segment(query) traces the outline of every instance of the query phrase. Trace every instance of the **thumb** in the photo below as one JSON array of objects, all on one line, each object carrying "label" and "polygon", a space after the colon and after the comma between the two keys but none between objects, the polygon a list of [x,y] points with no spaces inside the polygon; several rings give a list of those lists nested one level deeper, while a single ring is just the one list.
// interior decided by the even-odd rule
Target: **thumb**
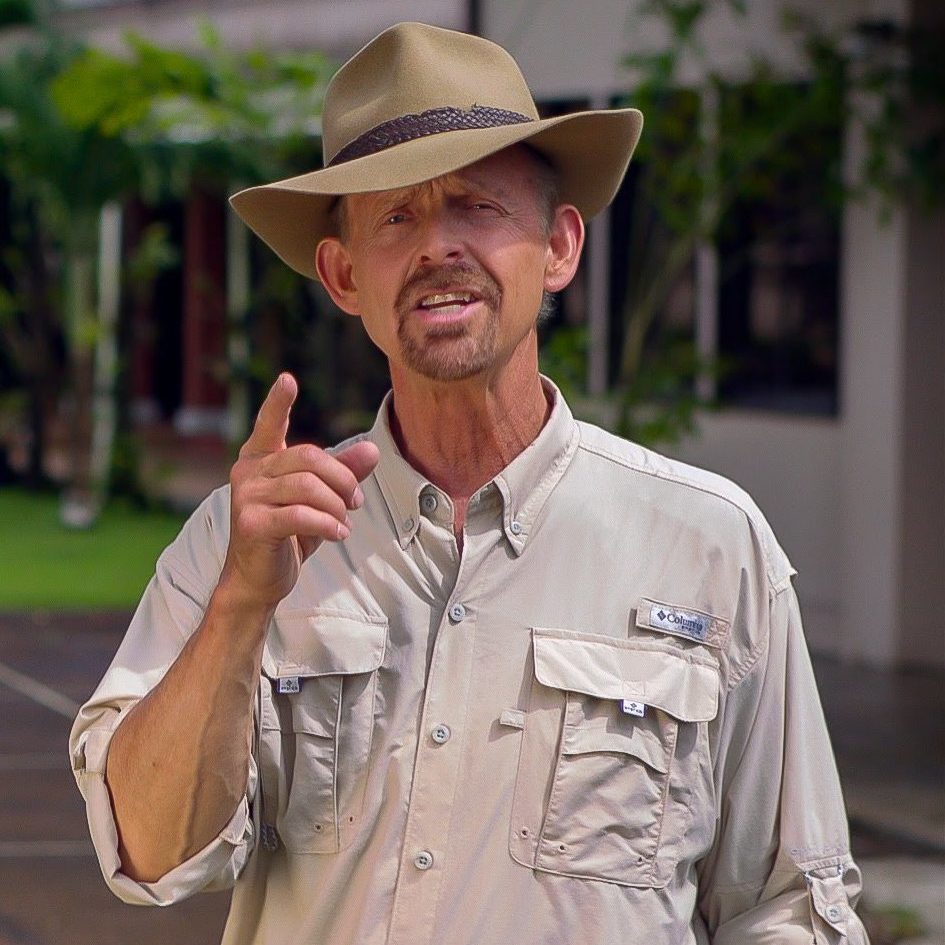
[{"label": "thumb", "polygon": [[294,376],[284,372],[276,379],[258,413],[252,432],[244,445],[243,450],[252,453],[269,453],[284,449],[291,409],[298,395],[298,386]]},{"label": "thumb", "polygon": [[360,440],[334,456],[351,470],[359,482],[363,481],[375,468],[379,460],[379,451],[376,445],[368,440]]}]

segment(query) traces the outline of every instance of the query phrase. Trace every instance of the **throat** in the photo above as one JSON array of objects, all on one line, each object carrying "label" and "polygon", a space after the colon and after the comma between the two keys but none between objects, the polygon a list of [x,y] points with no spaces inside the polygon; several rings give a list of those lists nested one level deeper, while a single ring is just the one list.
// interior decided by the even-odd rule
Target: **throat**
[{"label": "throat", "polygon": [[534,441],[549,416],[551,407],[536,376],[538,397],[522,398],[516,402],[502,400],[477,404],[452,398],[429,399],[418,409],[396,389],[390,419],[391,429],[402,454],[413,467],[450,496],[455,506],[455,528],[459,542],[469,497],[497,475]]}]

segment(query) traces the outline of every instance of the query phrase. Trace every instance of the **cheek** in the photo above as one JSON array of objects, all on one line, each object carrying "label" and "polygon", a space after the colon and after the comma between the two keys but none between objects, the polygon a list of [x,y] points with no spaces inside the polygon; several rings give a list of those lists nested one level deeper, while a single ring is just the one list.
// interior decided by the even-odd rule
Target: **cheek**
[{"label": "cheek", "polygon": [[363,266],[357,267],[352,271],[358,288],[358,294],[362,317],[369,334],[373,338],[377,333],[384,334],[386,323],[391,323],[393,319],[394,305],[402,283],[397,277],[398,270],[394,263],[378,256],[369,268]]},{"label": "cheek", "polygon": [[386,307],[379,306],[376,300],[372,300],[362,311],[362,324],[368,336],[375,346],[388,356],[396,349],[395,341],[397,332],[396,323],[396,315],[393,314],[392,307]]},{"label": "cheek", "polygon": [[524,259],[519,257],[517,269],[513,269],[513,278],[507,279],[505,283],[507,301],[510,307],[524,318],[532,318],[538,311],[544,289],[544,269],[543,258],[538,252],[531,252]]}]

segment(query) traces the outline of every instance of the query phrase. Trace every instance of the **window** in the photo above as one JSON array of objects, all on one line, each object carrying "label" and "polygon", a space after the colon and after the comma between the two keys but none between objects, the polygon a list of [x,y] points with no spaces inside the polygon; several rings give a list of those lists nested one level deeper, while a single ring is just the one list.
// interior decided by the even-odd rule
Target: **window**
[{"label": "window", "polygon": [[[843,120],[838,97],[809,95],[805,85],[768,83],[724,88],[712,107],[719,134],[719,190],[701,195],[706,166],[697,141],[704,122],[698,93],[683,89],[662,96],[658,108],[651,105],[643,141],[610,211],[610,286],[609,383],[617,382],[626,353],[643,336],[639,371],[676,371],[675,383],[660,384],[671,394],[693,389],[686,373],[695,363],[684,351],[698,348],[708,367],[697,389],[722,405],[824,415],[837,413],[838,310],[840,190],[838,184]],[[697,223],[701,209],[718,199],[721,221],[714,244],[698,240]]]},{"label": "window", "polygon": [[720,135],[737,135],[740,128],[758,126],[753,117],[759,108],[795,115],[795,127],[786,133],[773,154],[744,179],[732,204],[724,215],[717,245],[719,278],[717,302],[718,350],[724,369],[717,389],[721,403],[810,414],[831,415],[837,413],[839,209],[838,173],[842,135],[840,111],[831,107],[797,108],[808,90],[800,84],[765,87],[763,94],[748,86],[726,89],[720,100]]}]

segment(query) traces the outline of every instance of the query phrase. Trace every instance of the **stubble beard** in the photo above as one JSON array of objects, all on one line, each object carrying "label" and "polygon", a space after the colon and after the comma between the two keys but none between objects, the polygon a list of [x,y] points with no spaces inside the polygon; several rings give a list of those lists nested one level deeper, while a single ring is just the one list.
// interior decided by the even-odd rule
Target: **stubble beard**
[{"label": "stubble beard", "polygon": [[[422,376],[435,381],[460,381],[483,372],[493,364],[497,356],[499,319],[502,294],[499,285],[489,276],[480,270],[465,266],[451,266],[419,273],[404,285],[396,301],[397,333],[402,360],[407,368]],[[453,324],[423,325],[412,313],[417,301],[424,295],[447,291],[458,284],[473,291],[486,311],[471,320]]]}]

